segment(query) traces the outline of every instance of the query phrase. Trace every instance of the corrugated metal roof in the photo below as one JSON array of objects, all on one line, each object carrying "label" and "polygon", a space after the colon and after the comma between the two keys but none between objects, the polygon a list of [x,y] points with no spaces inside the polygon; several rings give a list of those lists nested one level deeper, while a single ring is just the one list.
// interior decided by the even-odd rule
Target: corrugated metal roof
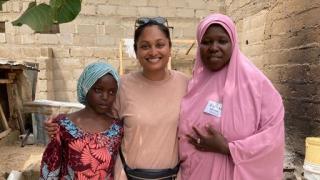
[{"label": "corrugated metal roof", "polygon": [[10,60],[0,59],[0,69],[27,69],[39,71],[38,66],[37,68],[37,63],[27,62],[19,62]]}]

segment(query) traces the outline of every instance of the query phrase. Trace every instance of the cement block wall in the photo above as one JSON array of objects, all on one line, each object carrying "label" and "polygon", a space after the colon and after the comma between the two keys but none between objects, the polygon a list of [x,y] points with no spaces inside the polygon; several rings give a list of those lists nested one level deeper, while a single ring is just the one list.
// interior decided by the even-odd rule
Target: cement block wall
[{"label": "cement block wall", "polygon": [[[224,11],[224,0],[199,1],[187,0],[164,0],[160,1],[150,0],[140,0],[136,1],[122,0],[86,0],[82,1],[82,9],[79,16],[72,22],[60,25],[60,33],[56,34],[43,34],[35,33],[27,26],[18,27],[12,26],[11,22],[18,18],[32,0],[11,0],[3,4],[3,11],[0,11],[0,22],[5,22],[5,33],[0,33],[0,58],[22,61],[40,62],[40,71],[36,96],[37,99],[46,99],[66,101],[76,101],[76,81],[83,69],[88,63],[103,58],[119,69],[119,44],[121,39],[126,38],[133,38],[134,26],[135,18],[143,16],[162,16],[167,17],[170,26],[173,26],[172,35],[172,39],[194,39],[196,25],[201,18],[212,12]],[[137,62],[128,58],[124,52],[124,67],[130,69],[132,67],[137,68]],[[44,2],[48,3],[48,0],[36,1],[39,2]],[[192,60],[193,54],[190,54],[189,59]]]},{"label": "cement block wall", "polygon": [[240,38],[241,49],[270,78],[282,95],[284,101],[286,112],[285,124],[286,126],[286,132],[287,166],[295,166],[300,167],[303,162],[305,146],[305,138],[309,136],[320,136],[320,87],[319,83],[320,57],[320,22],[318,16],[320,12],[320,0],[303,1],[297,0],[268,0],[264,1],[254,0],[240,0],[238,1],[226,0],[226,13],[234,18],[237,24]]}]

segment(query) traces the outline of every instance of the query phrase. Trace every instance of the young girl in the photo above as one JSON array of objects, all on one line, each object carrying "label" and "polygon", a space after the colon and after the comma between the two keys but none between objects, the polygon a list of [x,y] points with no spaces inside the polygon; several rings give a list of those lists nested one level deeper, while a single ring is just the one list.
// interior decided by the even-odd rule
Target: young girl
[{"label": "young girl", "polygon": [[[164,18],[156,17],[158,18],[140,18],[136,20],[136,29],[134,35],[134,47],[137,58],[142,67],[141,71],[134,72],[127,74],[122,77],[116,102],[114,106],[118,113],[124,124],[124,135],[121,146],[122,154],[122,160],[118,157],[115,165],[115,173],[114,177],[116,180],[149,179],[175,179],[178,175],[179,166],[178,153],[178,142],[177,133],[181,99],[186,94],[188,79],[186,75],[176,71],[167,69],[167,65],[171,54],[171,42],[169,29]],[[50,122],[51,118],[46,125],[50,135],[55,134],[56,124]]]},{"label": "young girl", "polygon": [[41,167],[41,174],[40,179],[113,179],[113,170],[115,159],[119,149],[123,132],[123,128],[121,122],[112,116],[112,106],[114,102],[118,88],[119,82],[119,77],[115,69],[108,64],[101,62],[96,62],[86,67],[80,77],[78,81],[77,89],[78,101],[86,106],[84,109],[67,115],[63,114],[58,115],[54,120],[59,126],[59,131],[47,146],[42,158]]}]

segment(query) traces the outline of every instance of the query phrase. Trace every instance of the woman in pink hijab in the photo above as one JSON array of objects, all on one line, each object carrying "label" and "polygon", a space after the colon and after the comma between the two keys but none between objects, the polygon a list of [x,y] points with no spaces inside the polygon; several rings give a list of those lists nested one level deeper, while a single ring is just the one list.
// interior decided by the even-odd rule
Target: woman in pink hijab
[{"label": "woman in pink hijab", "polygon": [[182,101],[181,108],[179,130],[179,138],[182,179],[213,180],[282,180],[282,175],[284,155],[284,110],[281,96],[264,74],[257,69],[241,52],[238,45],[237,35],[234,23],[229,17],[221,14],[211,14],[201,21],[197,30],[197,38],[198,46],[193,76],[188,86],[188,92]]}]

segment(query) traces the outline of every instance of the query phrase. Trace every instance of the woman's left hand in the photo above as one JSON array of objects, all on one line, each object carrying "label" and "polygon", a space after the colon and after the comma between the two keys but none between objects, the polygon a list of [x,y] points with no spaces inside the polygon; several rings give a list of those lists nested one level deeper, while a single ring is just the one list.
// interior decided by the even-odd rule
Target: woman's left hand
[{"label": "woman's left hand", "polygon": [[229,155],[230,153],[228,143],[224,136],[213,128],[213,127],[209,125],[205,127],[205,128],[207,132],[207,135],[202,134],[196,127],[193,127],[193,129],[196,135],[196,137],[189,135],[187,135],[187,136],[189,143],[193,144],[196,149],[200,151],[209,152],[221,153],[222,154]]}]

